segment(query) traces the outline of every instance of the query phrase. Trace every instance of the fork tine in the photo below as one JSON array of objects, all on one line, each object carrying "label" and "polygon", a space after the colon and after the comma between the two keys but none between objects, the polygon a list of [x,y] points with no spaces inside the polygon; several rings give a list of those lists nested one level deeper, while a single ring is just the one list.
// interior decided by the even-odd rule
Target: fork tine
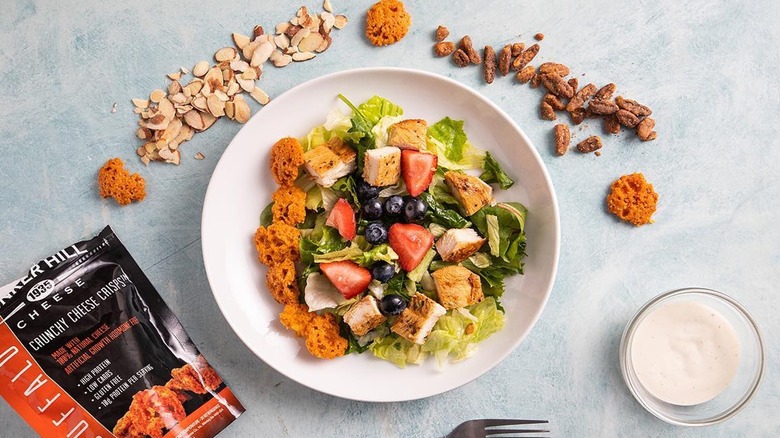
[{"label": "fork tine", "polygon": [[[520,429],[485,429],[486,436],[495,436],[513,433],[514,434],[540,433],[549,433],[549,430],[537,429],[526,429],[528,430]],[[499,438],[506,438],[504,437],[496,437]]]},{"label": "fork tine", "polygon": [[508,419],[487,419],[483,420],[485,427],[498,426],[526,425],[537,424],[547,424],[550,422],[547,420],[530,420]]}]

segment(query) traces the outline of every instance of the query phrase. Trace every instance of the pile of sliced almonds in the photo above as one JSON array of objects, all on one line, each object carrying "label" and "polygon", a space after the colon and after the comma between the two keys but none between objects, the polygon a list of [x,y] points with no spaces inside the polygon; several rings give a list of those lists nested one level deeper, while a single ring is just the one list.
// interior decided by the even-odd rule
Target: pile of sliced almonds
[{"label": "pile of sliced almonds", "polygon": [[[325,0],[323,7],[326,11],[316,15],[311,15],[303,5],[292,20],[276,25],[276,35],[265,34],[262,26],[255,26],[251,37],[236,33],[232,37],[236,47],[223,47],[214,54],[215,65],[205,60],[198,62],[191,70],[193,79],[183,86],[182,76],[191,73],[185,68],[167,75],[172,82],[167,86],[167,92],[159,89],[152,92],[148,99],[131,99],[140,118],[137,137],[146,142],[135,151],[146,165],[151,161],[161,161],[178,165],[180,161],[180,145],[193,137],[194,133],[204,131],[210,127],[223,115],[244,124],[250,119],[250,107],[241,94],[245,91],[260,104],[265,106],[270,100],[267,94],[255,84],[263,74],[262,65],[269,61],[277,67],[284,67],[293,61],[300,62],[309,60],[327,49],[331,43],[330,33],[333,28],[342,29],[348,22],[344,15],[333,15],[330,0]],[[202,159],[203,155],[199,152],[195,158]]]}]

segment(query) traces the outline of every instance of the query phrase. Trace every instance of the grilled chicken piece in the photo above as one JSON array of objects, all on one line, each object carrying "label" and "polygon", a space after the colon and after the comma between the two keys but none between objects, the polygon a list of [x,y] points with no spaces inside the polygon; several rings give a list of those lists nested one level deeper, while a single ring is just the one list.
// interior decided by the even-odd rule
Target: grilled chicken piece
[{"label": "grilled chicken piece", "polygon": [[478,235],[475,229],[467,228],[461,229],[449,229],[440,237],[436,243],[436,249],[444,261],[449,262],[462,262],[479,250],[486,240]]},{"label": "grilled chicken piece", "polygon": [[379,187],[397,184],[400,179],[401,171],[400,161],[401,153],[400,148],[388,146],[366,151],[364,161],[363,178],[369,185]]},{"label": "grilled chicken piece", "polygon": [[380,312],[378,308],[377,301],[372,295],[366,295],[359,301],[353,305],[344,315],[343,319],[349,326],[354,334],[358,336],[363,336],[376,327],[384,322],[386,318]]},{"label": "grilled chicken piece", "polygon": [[467,215],[470,216],[492,201],[492,187],[477,177],[454,171],[447,171],[444,176],[446,182],[454,196],[457,198]]},{"label": "grilled chicken piece", "polygon": [[389,126],[387,146],[395,146],[404,149],[425,150],[427,145],[427,121],[418,119],[406,119]]},{"label": "grilled chicken piece", "polygon": [[326,144],[317,147],[308,151],[304,154],[304,168],[319,185],[325,187],[331,187],[338,179],[351,173],[355,170],[356,164],[356,154],[352,153],[351,160],[347,161],[343,158],[349,158],[350,156],[347,152],[337,148],[342,155],[335,152]]},{"label": "grilled chicken piece", "polygon": [[352,166],[352,171],[354,171],[356,165],[357,153],[354,148],[348,145],[345,141],[338,137],[334,135],[326,144],[327,147],[342,159],[342,161]]},{"label": "grilled chicken piece", "polygon": [[410,341],[418,344],[422,344],[430,333],[438,319],[446,313],[446,309],[433,300],[420,293],[417,293],[411,297],[406,309],[399,316],[391,328],[392,331]]},{"label": "grilled chicken piece", "polygon": [[439,300],[439,301],[445,309],[453,309],[467,306],[480,302],[484,297],[482,290],[480,277],[463,266],[449,266],[436,270],[432,274]]}]

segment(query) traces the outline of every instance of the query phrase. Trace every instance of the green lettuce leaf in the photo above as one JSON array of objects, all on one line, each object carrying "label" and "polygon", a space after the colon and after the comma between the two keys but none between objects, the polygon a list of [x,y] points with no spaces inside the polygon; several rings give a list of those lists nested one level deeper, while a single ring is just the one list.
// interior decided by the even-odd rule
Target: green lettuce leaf
[{"label": "green lettuce leaf", "polygon": [[420,354],[419,350],[414,348],[416,344],[409,341],[394,334],[379,338],[369,345],[369,349],[375,357],[389,361],[397,366],[404,369],[408,363],[416,363]]},{"label": "green lettuce leaf", "polygon": [[339,234],[337,230],[331,227],[321,224],[307,235],[301,237],[300,244],[301,260],[304,265],[313,264],[315,255],[321,255],[341,250],[349,246],[349,242],[343,239]]},{"label": "green lettuce leaf", "polygon": [[437,254],[435,250],[429,249],[425,256],[421,261],[420,264],[407,274],[407,278],[411,280],[416,283],[420,282],[425,271],[426,272],[433,259]]},{"label": "green lettuce leaf", "polygon": [[467,139],[466,133],[463,128],[464,122],[459,120],[453,120],[448,117],[446,117],[428,128],[428,136],[445,146],[443,155],[449,160],[457,163],[463,159],[464,153],[464,149]]},{"label": "green lettuce leaf", "polygon": [[339,250],[320,254],[313,254],[313,261],[316,263],[324,263],[349,260],[365,267],[369,267],[379,261],[384,261],[392,264],[399,257],[388,244],[382,244],[364,250],[358,242],[352,242],[350,246]]},{"label": "green lettuce leaf", "polygon": [[490,251],[491,255],[496,257],[500,256],[500,245],[501,241],[500,236],[500,228],[498,218],[497,216],[490,214],[485,215],[486,222],[487,234]]},{"label": "green lettuce leaf", "polygon": [[479,176],[482,180],[488,183],[498,183],[500,188],[503,190],[507,190],[513,186],[514,182],[503,170],[497,160],[488,152],[486,152],[484,162],[484,172]]},{"label": "green lettuce leaf", "polygon": [[419,196],[428,206],[428,211],[426,214],[426,219],[432,222],[443,226],[447,228],[463,228],[469,226],[470,222],[462,216],[454,209],[446,207],[442,204],[429,192],[422,192]]},{"label": "green lettuce leaf", "polygon": [[261,213],[259,221],[261,226],[267,227],[272,224],[273,219],[273,215],[272,210],[274,203],[272,202],[265,207]]},{"label": "green lettuce leaf", "polygon": [[390,116],[401,116],[403,113],[403,109],[399,106],[388,100],[382,97],[375,95],[358,106],[358,111],[370,122],[372,126],[377,124],[383,117]]},{"label": "green lettuce leaf", "polygon": [[360,205],[356,190],[356,184],[353,175],[347,175],[337,180],[330,189],[336,192],[340,197],[345,198],[353,204],[356,205]]}]

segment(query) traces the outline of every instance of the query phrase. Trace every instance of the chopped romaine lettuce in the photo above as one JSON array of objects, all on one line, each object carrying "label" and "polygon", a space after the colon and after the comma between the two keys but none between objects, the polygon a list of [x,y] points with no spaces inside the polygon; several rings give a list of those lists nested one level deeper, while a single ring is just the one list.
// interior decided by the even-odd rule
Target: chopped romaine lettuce
[{"label": "chopped romaine lettuce", "polygon": [[428,192],[422,192],[419,196],[426,204],[429,207],[425,217],[432,222],[437,223],[448,228],[463,228],[468,226],[470,222],[460,215],[456,210],[449,208],[438,202],[434,196]]},{"label": "chopped romaine lettuce", "polygon": [[352,175],[348,175],[338,179],[331,187],[340,197],[345,198],[352,203],[356,205],[361,205],[357,196],[356,187],[355,181]]},{"label": "chopped romaine lettuce", "polygon": [[337,230],[331,227],[327,226],[322,223],[309,234],[301,237],[300,244],[301,260],[303,264],[307,265],[314,262],[314,256],[341,250],[347,247],[349,243],[340,236]]},{"label": "chopped romaine lettuce", "polygon": [[416,344],[409,341],[394,334],[384,337],[376,339],[368,348],[376,357],[389,361],[397,366],[401,368],[405,368],[407,363],[416,363],[416,360],[408,360],[411,359],[417,359],[420,353],[418,349],[411,354],[408,353]]},{"label": "chopped romaine lettuce", "polygon": [[498,217],[492,214],[488,214],[484,217],[486,218],[486,223],[488,242],[490,250],[491,255],[495,257],[500,256],[500,248],[499,225]]},{"label": "chopped romaine lettuce", "polygon": [[482,180],[488,183],[498,183],[500,188],[503,190],[507,190],[513,186],[514,182],[503,170],[497,160],[495,160],[489,152],[486,152],[484,160],[484,172],[479,176]]},{"label": "chopped romaine lettuce", "polygon": [[311,273],[307,278],[306,286],[304,292],[305,302],[311,312],[318,311],[330,308],[335,308],[345,301],[344,297],[324,275],[317,273]]},{"label": "chopped romaine lettuce", "polygon": [[382,244],[366,250],[361,249],[360,245],[356,242],[352,242],[351,246],[336,251],[320,254],[313,254],[313,261],[316,263],[324,263],[349,260],[365,267],[371,266],[379,261],[384,261],[392,264],[399,257],[388,244]]},{"label": "chopped romaine lettuce", "polygon": [[466,169],[482,169],[485,153],[468,142],[463,126],[463,121],[457,121],[447,117],[429,127],[427,138],[427,149],[432,152],[437,154],[439,165],[451,169],[465,170]]},{"label": "chopped romaine lettuce", "polygon": [[392,125],[402,120],[402,117],[398,116],[383,116],[374,126],[372,129],[372,133],[375,139],[375,148],[379,148],[387,146],[388,134],[388,128]]},{"label": "chopped romaine lettuce", "polygon": [[358,109],[361,113],[372,125],[376,125],[383,117],[390,116],[401,116],[403,113],[403,109],[399,106],[388,100],[382,97],[375,95],[358,106]]},{"label": "chopped romaine lettuce", "polygon": [[409,279],[416,283],[420,281],[424,273],[427,272],[428,268],[436,254],[437,254],[435,250],[429,249],[425,256],[423,258],[421,262],[412,271],[408,272],[407,277]]},{"label": "chopped romaine lettuce", "polygon": [[272,210],[274,203],[272,202],[265,207],[261,213],[259,220],[261,226],[267,227],[272,223],[273,219],[273,215]]}]

